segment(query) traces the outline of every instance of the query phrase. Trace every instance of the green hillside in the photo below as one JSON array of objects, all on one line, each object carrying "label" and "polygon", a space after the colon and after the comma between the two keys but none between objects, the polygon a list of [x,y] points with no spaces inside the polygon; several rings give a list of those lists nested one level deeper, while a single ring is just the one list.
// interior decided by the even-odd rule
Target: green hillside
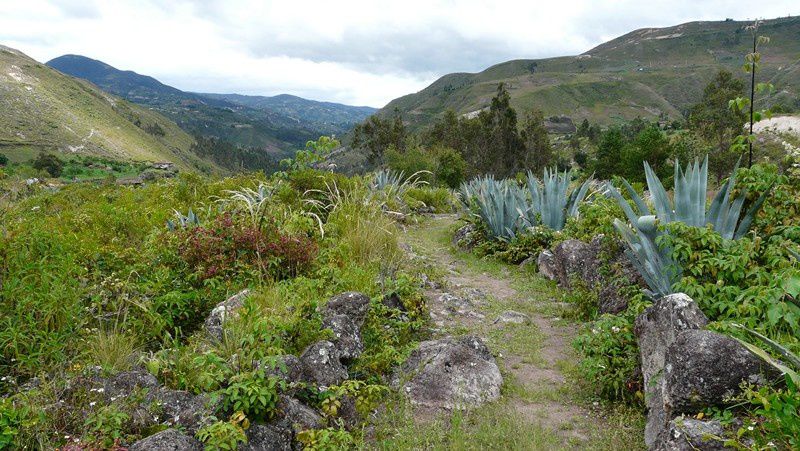
[{"label": "green hillside", "polygon": [[13,163],[29,160],[42,150],[56,152],[63,156],[76,155],[88,155],[126,161],[170,161],[185,169],[211,168],[212,166],[189,151],[194,139],[183,131],[174,123],[159,114],[125,101],[102,91],[90,84],[62,74],[11,48],[0,46],[0,153],[7,155]]},{"label": "green hillside", "polygon": [[[547,115],[567,115],[577,122],[584,118],[606,125],[638,117],[656,118],[663,114],[673,118],[679,118],[683,111],[698,100],[704,87],[716,71],[724,67],[742,77],[746,75],[740,69],[752,39],[750,32],[744,28],[751,23],[727,20],[715,22],[693,22],[671,27],[636,30],[579,55],[536,60],[516,60],[498,64],[476,74],[457,73],[444,76],[420,92],[404,96],[390,102],[381,112],[388,113],[397,108],[413,127],[420,127],[450,108],[462,114],[487,107],[499,81],[508,84],[513,106],[519,110],[540,109]],[[764,21],[758,34],[769,36],[772,42],[763,47],[763,70],[758,74],[762,81],[772,81],[778,92],[768,101],[790,110],[800,110],[800,16]]]}]

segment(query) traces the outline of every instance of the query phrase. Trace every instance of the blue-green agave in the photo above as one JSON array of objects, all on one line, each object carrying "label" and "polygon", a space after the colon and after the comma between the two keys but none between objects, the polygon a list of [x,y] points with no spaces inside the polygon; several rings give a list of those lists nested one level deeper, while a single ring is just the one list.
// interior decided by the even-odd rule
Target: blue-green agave
[{"label": "blue-green agave", "polygon": [[580,204],[586,197],[593,178],[588,179],[578,187],[570,192],[571,172],[567,171],[560,173],[554,168],[550,170],[545,168],[541,182],[530,170],[527,174],[527,186],[531,199],[531,209],[540,216],[542,225],[556,231],[562,230],[568,217],[577,216]]}]

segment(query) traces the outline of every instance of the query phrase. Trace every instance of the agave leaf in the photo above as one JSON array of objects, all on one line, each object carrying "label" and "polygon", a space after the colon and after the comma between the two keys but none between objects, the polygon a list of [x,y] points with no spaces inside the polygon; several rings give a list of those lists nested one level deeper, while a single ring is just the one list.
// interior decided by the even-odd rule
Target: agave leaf
[{"label": "agave leaf", "polygon": [[759,347],[735,337],[732,337],[735,339],[753,353],[785,375],[789,377],[796,386],[800,386],[800,374],[787,366],[775,360],[769,354]]},{"label": "agave leaf", "polygon": [[738,239],[745,235],[749,230],[752,223],[756,215],[763,205],[768,195],[771,191],[774,184],[774,180],[773,182],[766,191],[759,196],[759,197],[747,211],[739,224],[733,237],[734,239]]},{"label": "agave leaf", "polygon": [[[645,171],[648,187],[653,198],[654,207],[658,216],[665,222],[671,222],[674,215],[672,207],[668,195],[661,182],[648,163],[644,162]],[[678,179],[680,170],[676,164],[676,180]]]}]

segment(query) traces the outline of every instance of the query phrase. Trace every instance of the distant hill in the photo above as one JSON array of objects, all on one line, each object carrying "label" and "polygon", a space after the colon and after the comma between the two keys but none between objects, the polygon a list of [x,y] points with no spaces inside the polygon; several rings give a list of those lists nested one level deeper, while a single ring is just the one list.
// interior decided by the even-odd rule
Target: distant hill
[{"label": "distant hill", "polygon": [[92,155],[121,160],[148,161],[170,161],[185,169],[215,168],[189,151],[194,139],[171,121],[158,113],[106,93],[91,84],[63,74],[32,59],[19,51],[0,45],[0,151],[14,161],[30,160],[43,150],[68,154]]},{"label": "distant hill", "polygon": [[321,134],[344,134],[355,124],[373,113],[375,109],[312,101],[288,95],[270,97],[204,94],[185,92],[162,83],[151,77],[117,69],[103,62],[78,55],[65,55],[49,61],[47,65],[69,75],[87,80],[107,91],[139,104],[155,109],[173,120],[184,129],[190,133],[216,137],[239,145],[263,148],[274,154],[283,154],[290,149],[303,146],[306,140],[318,138]]},{"label": "distant hill", "polygon": [[[414,129],[424,126],[450,108],[463,115],[477,111],[488,106],[499,82],[508,84],[513,106],[519,110],[540,109],[546,116],[567,115],[577,122],[584,118],[606,125],[638,117],[655,119],[662,115],[678,119],[688,107],[700,99],[702,90],[716,71],[724,67],[743,78],[747,75],[741,70],[744,56],[752,44],[751,34],[744,29],[751,22],[727,21],[693,22],[670,27],[639,29],[598,46],[580,55],[534,60],[516,60],[498,64],[478,73],[456,73],[443,76],[422,91],[395,99],[381,110],[379,114],[388,114],[397,108]],[[758,34],[769,36],[772,41],[763,47],[762,71],[758,75],[760,81],[771,81],[778,91],[768,102],[800,111],[800,16],[764,21]]]}]

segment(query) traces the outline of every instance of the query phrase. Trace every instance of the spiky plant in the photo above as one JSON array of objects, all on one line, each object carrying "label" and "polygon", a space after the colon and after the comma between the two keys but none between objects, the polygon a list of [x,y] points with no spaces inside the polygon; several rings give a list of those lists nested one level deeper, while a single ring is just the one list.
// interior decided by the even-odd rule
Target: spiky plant
[{"label": "spiky plant", "polygon": [[223,203],[233,203],[243,208],[249,214],[253,227],[260,227],[265,219],[269,202],[272,198],[275,187],[262,182],[255,189],[247,188],[243,188],[239,190],[229,190],[225,191],[228,197],[219,200]]},{"label": "spiky plant", "polygon": [[473,198],[478,208],[479,215],[493,237],[503,240],[512,240],[521,227],[528,225],[523,223],[521,216],[530,209],[524,191],[517,186],[510,183],[498,181],[491,177],[485,177],[478,185]]},{"label": "spiky plant", "polygon": [[175,220],[167,220],[167,228],[171,231],[175,231],[178,227],[183,228],[193,227],[200,225],[200,221],[198,216],[194,212],[190,207],[187,215],[183,215],[179,210],[173,210],[175,218]]},{"label": "spiky plant", "polygon": [[527,174],[527,185],[531,198],[530,210],[540,216],[542,225],[556,231],[562,230],[568,217],[577,215],[580,203],[585,199],[592,181],[591,177],[570,192],[571,171],[558,172],[556,168],[551,169],[545,168],[541,182],[530,170]]},{"label": "spiky plant", "polygon": [[774,358],[768,353],[760,347],[735,337],[734,338],[740,342],[752,352],[774,367],[783,374],[791,379],[796,386],[800,387],[800,357],[785,347],[765,336],[753,330],[747,328],[739,324],[733,324],[733,326],[744,330],[765,344],[775,353],[781,357],[781,362]]},{"label": "spiky plant", "polygon": [[710,223],[718,233],[727,239],[739,239],[747,233],[755,216],[763,204],[769,191],[762,194],[743,216],[741,212],[747,195],[746,191],[741,193],[731,202],[735,181],[737,165],[732,174],[713,198],[711,205],[707,210],[708,156],[701,164],[696,160],[683,170],[676,160],[674,180],[674,193],[672,201],[658,177],[646,161],[644,165],[648,187],[650,191],[655,214],[626,180],[622,180],[623,186],[633,201],[635,210],[612,184],[608,183],[608,193],[615,198],[625,213],[630,223],[630,227],[615,219],[615,226],[626,242],[629,256],[650,288],[648,293],[652,298],[672,293],[671,287],[680,279],[681,271],[677,263],[669,257],[672,253],[671,249],[658,247],[656,240],[661,232],[657,230],[656,223],[682,222],[691,226],[702,227]]}]

